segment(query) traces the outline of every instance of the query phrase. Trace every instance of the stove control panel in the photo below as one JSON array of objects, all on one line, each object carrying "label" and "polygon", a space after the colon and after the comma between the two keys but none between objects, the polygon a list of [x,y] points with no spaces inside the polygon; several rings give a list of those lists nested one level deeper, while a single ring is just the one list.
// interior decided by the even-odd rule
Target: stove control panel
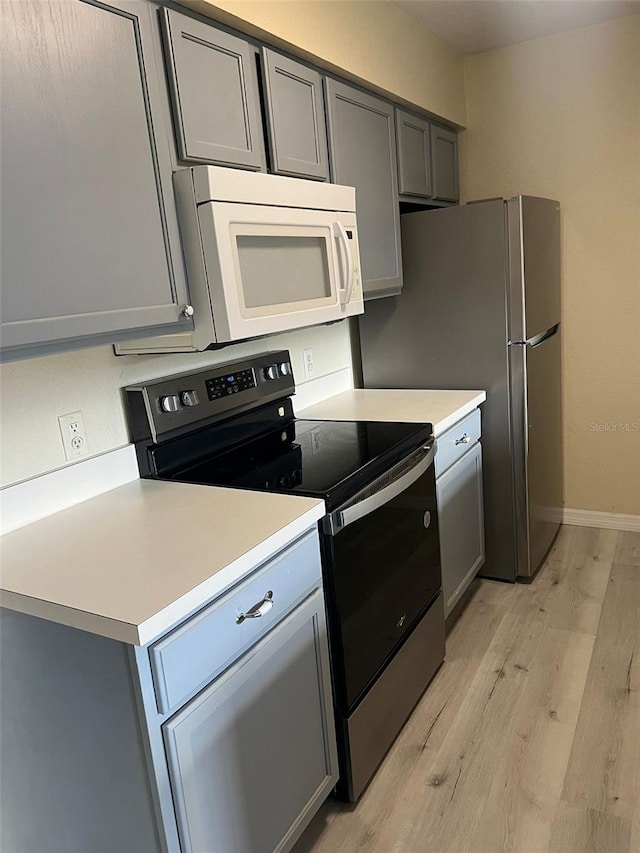
[{"label": "stove control panel", "polygon": [[218,365],[202,370],[165,377],[145,384],[129,386],[125,390],[128,399],[131,425],[134,441],[150,438],[156,441],[170,433],[175,434],[233,416],[237,413],[295,393],[295,388],[289,351],[272,352]]},{"label": "stove control panel", "polygon": [[234,373],[230,373],[223,376],[217,376],[205,381],[209,400],[215,400],[236,393],[256,387],[256,381],[254,371],[251,367]]}]

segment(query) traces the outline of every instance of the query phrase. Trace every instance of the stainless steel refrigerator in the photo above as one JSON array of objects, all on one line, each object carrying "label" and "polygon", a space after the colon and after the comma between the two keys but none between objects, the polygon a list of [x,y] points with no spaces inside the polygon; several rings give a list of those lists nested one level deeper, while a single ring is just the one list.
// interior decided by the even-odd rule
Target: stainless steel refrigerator
[{"label": "stainless steel refrigerator", "polygon": [[487,399],[482,408],[482,429],[486,556],[482,575],[507,580],[532,577],[552,544],[560,523],[562,493],[560,307],[560,204],[548,199],[520,196],[509,200],[495,199],[450,208],[404,214],[401,219],[404,283],[401,295],[369,302],[359,322],[364,387],[373,388],[417,388],[486,389]]}]

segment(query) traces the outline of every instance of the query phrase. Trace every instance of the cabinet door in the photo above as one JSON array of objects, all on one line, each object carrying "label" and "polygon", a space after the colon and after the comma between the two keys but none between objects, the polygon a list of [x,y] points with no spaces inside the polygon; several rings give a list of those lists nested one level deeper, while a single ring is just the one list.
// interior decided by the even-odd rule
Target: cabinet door
[{"label": "cabinet door", "polygon": [[120,333],[124,330],[177,323],[187,294],[173,200],[169,139],[164,133],[162,103],[154,59],[154,31],[149,6],[141,0],[49,3],[5,0],[2,4],[3,34],[2,65],[3,109],[1,135],[2,161],[2,345],[7,349]]},{"label": "cabinet door", "polygon": [[422,197],[430,197],[432,192],[431,171],[430,136],[430,126],[429,122],[404,111],[396,108],[396,127],[398,147],[398,166],[399,188],[400,194]]},{"label": "cabinet door", "polygon": [[446,616],[450,613],[456,603],[484,562],[484,529],[482,483],[482,463],[481,446],[478,442],[464,456],[436,480],[436,487],[439,523],[443,590]]},{"label": "cabinet door", "polygon": [[290,848],[337,780],[335,738],[323,595],[319,590],[264,639],[163,726],[182,853],[256,853]]},{"label": "cabinet door", "polygon": [[165,47],[165,53],[172,98],[174,120],[179,156],[184,160],[235,166],[257,170],[261,169],[264,158],[255,55],[253,48],[245,41],[173,10],[161,9]]},{"label": "cabinet door", "polygon": [[331,79],[326,79],[326,85],[330,156],[332,179],[335,183],[350,185],[356,187],[356,208],[364,294],[365,298],[398,294],[402,285],[402,276],[394,114],[392,105],[378,98]]},{"label": "cabinet door", "polygon": [[329,176],[324,100],[321,76],[316,71],[266,48],[262,48],[261,53],[269,143],[272,170],[280,174],[327,180]]},{"label": "cabinet door", "polygon": [[458,148],[457,135],[455,131],[431,124],[431,147],[433,178],[433,199],[452,201],[459,201],[458,164]]}]

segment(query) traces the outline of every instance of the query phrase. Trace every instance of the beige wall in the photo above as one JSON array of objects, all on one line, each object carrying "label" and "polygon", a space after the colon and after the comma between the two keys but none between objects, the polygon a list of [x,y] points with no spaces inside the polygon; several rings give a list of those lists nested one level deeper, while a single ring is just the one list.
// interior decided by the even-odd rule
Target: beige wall
[{"label": "beige wall", "polygon": [[324,0],[228,0],[181,0],[183,4],[284,47],[293,47],[297,53],[373,86],[384,92],[422,108],[459,125],[465,125],[465,109],[463,57],[388,2]]},{"label": "beige wall", "polygon": [[[635,16],[469,57],[465,64],[468,130],[462,136],[461,177],[466,199],[522,193],[558,198],[562,207],[563,276],[562,281],[566,507],[621,513],[640,514],[640,16]],[[628,423],[629,431],[617,427]]]}]

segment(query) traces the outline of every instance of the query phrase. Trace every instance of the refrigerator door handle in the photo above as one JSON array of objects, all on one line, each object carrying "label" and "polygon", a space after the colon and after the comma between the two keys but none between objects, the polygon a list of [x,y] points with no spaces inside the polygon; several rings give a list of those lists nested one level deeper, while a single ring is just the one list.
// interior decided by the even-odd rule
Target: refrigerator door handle
[{"label": "refrigerator door handle", "polygon": [[544,331],[526,340],[520,341],[509,341],[508,346],[526,346],[533,349],[540,345],[547,340],[552,337],[557,333],[560,324],[556,323]]}]

